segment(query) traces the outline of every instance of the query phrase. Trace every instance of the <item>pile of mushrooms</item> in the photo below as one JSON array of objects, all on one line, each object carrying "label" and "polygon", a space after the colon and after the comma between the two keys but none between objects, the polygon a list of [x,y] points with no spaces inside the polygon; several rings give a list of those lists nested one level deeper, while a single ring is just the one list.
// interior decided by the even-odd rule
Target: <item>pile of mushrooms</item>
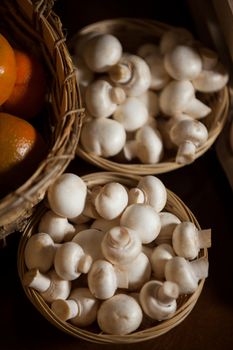
[{"label": "pile of mushrooms", "polygon": [[74,64],[77,68],[77,77],[82,93],[87,116],[81,132],[81,144],[85,152],[106,158],[120,159],[124,162],[136,161],[146,164],[155,164],[161,161],[168,150],[174,150],[176,155],[175,161],[180,164],[188,164],[195,159],[196,150],[208,140],[208,130],[204,123],[205,117],[211,113],[211,108],[197,97],[197,93],[208,94],[221,90],[228,83],[229,75],[225,67],[220,62],[216,53],[195,40],[190,32],[182,27],[165,31],[158,42],[147,42],[137,48],[136,52],[132,53],[127,51],[115,35],[104,33],[90,33],[75,43],[73,59]]},{"label": "pile of mushrooms", "polygon": [[52,312],[63,321],[70,322],[79,327],[86,327],[96,322],[101,330],[108,334],[124,335],[133,332],[139,328],[145,318],[154,322],[172,318],[177,308],[177,300],[181,294],[191,294],[196,291],[200,280],[208,276],[208,259],[199,255],[201,249],[211,247],[211,229],[200,230],[190,221],[183,221],[172,213],[166,211],[167,193],[165,186],[159,178],[151,175],[141,177],[135,187],[129,187],[114,181],[89,188],[82,178],[72,173],[65,173],[49,187],[45,211],[39,221],[37,231],[28,238],[24,252],[26,271],[22,281],[24,285],[37,291],[51,307]]}]

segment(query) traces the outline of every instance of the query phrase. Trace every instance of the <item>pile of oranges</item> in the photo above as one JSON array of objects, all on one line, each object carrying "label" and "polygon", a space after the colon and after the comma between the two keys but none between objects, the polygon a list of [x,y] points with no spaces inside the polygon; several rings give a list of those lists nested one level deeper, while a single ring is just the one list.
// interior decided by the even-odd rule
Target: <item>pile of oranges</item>
[{"label": "pile of oranges", "polygon": [[46,91],[46,75],[42,63],[35,57],[29,53],[22,50],[15,49],[4,36],[0,33],[0,198],[21,185],[35,170],[39,163],[45,156],[47,147],[42,137],[33,125],[33,121],[42,109],[45,101]]}]

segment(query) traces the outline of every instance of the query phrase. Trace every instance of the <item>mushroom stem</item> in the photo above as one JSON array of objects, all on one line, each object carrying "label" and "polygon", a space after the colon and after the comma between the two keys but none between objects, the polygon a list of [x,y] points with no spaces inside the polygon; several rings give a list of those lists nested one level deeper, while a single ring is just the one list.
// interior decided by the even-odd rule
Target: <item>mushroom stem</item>
[{"label": "mushroom stem", "polygon": [[40,272],[38,269],[33,269],[27,272],[26,272],[23,278],[23,285],[34,289],[41,293],[45,292],[49,288],[51,283],[51,279],[49,277],[42,274]]},{"label": "mushroom stem", "polygon": [[91,256],[86,254],[87,255],[83,255],[80,259],[78,263],[77,270],[79,272],[84,273],[88,273],[88,272],[90,269],[92,262],[92,258]]},{"label": "mushroom stem", "polygon": [[56,314],[62,321],[66,321],[71,319],[75,317],[78,314],[79,310],[77,302],[73,300],[59,300],[61,299],[54,301],[51,306],[52,309]]},{"label": "mushroom stem", "polygon": [[145,199],[145,197],[144,193],[141,189],[137,188],[131,188],[128,193],[128,199],[129,197],[128,204],[128,205],[133,204],[140,203],[144,203]]},{"label": "mushroom stem", "polygon": [[211,110],[209,106],[206,105],[202,102],[196,98],[195,97],[191,99],[190,100],[189,102],[184,109],[184,112],[188,115],[199,118],[200,119],[204,117],[209,114]]},{"label": "mushroom stem", "polygon": [[198,280],[209,277],[208,276],[208,272],[209,266],[208,259],[204,257],[191,261],[190,262],[192,269],[195,275]]},{"label": "mushroom stem", "polygon": [[211,229],[204,229],[206,230],[202,230],[198,231],[199,244],[200,248],[207,248],[211,247]]},{"label": "mushroom stem", "polygon": [[156,291],[156,297],[159,303],[168,305],[176,299],[178,298],[179,293],[179,289],[177,284],[170,281],[165,281]]},{"label": "mushroom stem", "polygon": [[194,143],[188,140],[187,140],[180,144],[176,155],[176,163],[181,164],[186,164],[191,163],[194,159],[195,157],[196,147]]},{"label": "mushroom stem", "polygon": [[122,104],[125,101],[126,97],[125,93],[123,89],[119,87],[113,87],[113,88],[109,90],[110,100],[111,98],[112,102],[118,105],[118,104]]},{"label": "mushroom stem", "polygon": [[111,68],[108,73],[109,73],[111,80],[116,83],[120,83],[122,84],[126,83],[131,79],[132,75],[132,67],[129,66],[129,64],[121,63],[119,63],[112,67]]}]

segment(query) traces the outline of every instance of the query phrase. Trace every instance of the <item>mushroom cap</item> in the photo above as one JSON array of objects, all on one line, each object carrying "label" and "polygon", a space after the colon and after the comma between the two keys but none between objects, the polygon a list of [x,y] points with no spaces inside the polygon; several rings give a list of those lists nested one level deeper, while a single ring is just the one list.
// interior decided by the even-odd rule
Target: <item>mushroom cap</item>
[{"label": "mushroom cap", "polygon": [[137,233],[140,238],[142,243],[146,244],[152,242],[156,238],[159,233],[161,226],[159,216],[155,209],[149,205],[143,204],[132,204],[126,208],[121,217],[120,221],[120,225],[127,227],[133,230]]},{"label": "mushroom cap", "polygon": [[94,261],[89,272],[88,273],[88,286],[92,294],[97,298],[103,300],[110,298],[113,296],[117,288],[117,278],[113,265],[109,262],[105,260],[98,260]]},{"label": "mushroom cap", "polygon": [[164,153],[163,144],[162,138],[160,133],[159,130],[153,128],[148,125],[143,125],[136,133],[136,134],[135,138],[137,142],[137,156],[143,164],[155,164],[159,162],[162,158]]},{"label": "mushroom cap", "polygon": [[167,193],[166,188],[163,183],[158,177],[152,175],[148,175],[143,177],[139,180],[137,187],[143,191],[145,195],[146,199],[146,204],[147,204],[153,207],[158,213],[165,207],[167,200]]},{"label": "mushroom cap", "polygon": [[167,304],[164,304],[157,300],[156,295],[158,291],[158,290],[163,284],[162,282],[155,280],[151,280],[144,284],[144,285],[141,289],[139,296],[140,303],[142,307],[142,308],[146,315],[155,320],[161,321],[172,317],[177,307],[176,299],[175,299]]},{"label": "mushroom cap", "polygon": [[73,237],[72,241],[76,243],[81,246],[84,252],[92,257],[93,261],[104,258],[103,257],[103,256],[101,248],[101,243],[103,238],[105,234],[105,232],[93,228],[89,228],[82,231],[80,231]]},{"label": "mushroom cap", "polygon": [[188,46],[182,45],[177,45],[171,50],[165,54],[164,61],[164,66],[166,70],[173,79],[180,80],[192,80],[196,78],[201,72],[202,68],[202,60],[200,56],[197,51],[193,48]]},{"label": "mushroom cap", "polygon": [[92,71],[97,72],[106,72],[110,67],[114,65],[119,61],[122,54],[122,46],[119,40],[114,36],[110,34],[100,34],[92,37],[87,41],[84,47],[83,52],[83,57],[87,65]]},{"label": "mushroom cap", "polygon": [[125,130],[129,132],[134,131],[138,129],[144,125],[147,121],[149,116],[148,111],[144,103],[137,98],[135,97],[128,97],[122,104],[118,106],[113,114],[113,118],[119,122],[124,126]]},{"label": "mushroom cap", "polygon": [[179,286],[180,294],[190,294],[194,292],[198,287],[198,279],[195,274],[194,270],[192,268],[191,264],[185,258],[176,256],[171,259],[168,260],[165,266],[165,276],[166,280],[174,282]]},{"label": "mushroom cap", "polygon": [[124,294],[118,294],[103,302],[100,307],[97,314],[97,319],[99,326],[103,332],[110,334],[123,335],[128,334],[136,330],[140,325],[142,321],[143,314],[141,308],[136,300],[132,297],[128,295]]},{"label": "mushroom cap", "polygon": [[100,216],[107,220],[111,220],[119,216],[123,211],[126,207],[128,203],[128,194],[124,186],[119,183],[115,182],[111,182],[106,184],[100,189],[100,190],[95,199],[94,203],[97,211]]},{"label": "mushroom cap", "polygon": [[154,277],[159,280],[163,280],[165,277],[165,266],[168,260],[174,257],[175,253],[171,245],[166,243],[164,243],[155,247],[152,252],[150,256],[151,267],[153,272]]},{"label": "mushroom cap", "polygon": [[219,63],[211,70],[202,70],[198,76],[192,81],[194,88],[198,91],[206,93],[210,92],[210,93],[218,91],[222,89],[228,82],[229,78],[229,74],[225,67],[220,63]]},{"label": "mushroom cap", "polygon": [[110,119],[102,118],[97,119],[84,123],[82,128],[81,135],[81,143],[84,149],[88,152],[93,153],[98,156],[106,157],[110,157],[115,155],[119,153],[122,149],[125,143],[126,139],[126,132],[123,126],[118,122],[114,120]]},{"label": "mushroom cap", "polygon": [[172,241],[172,236],[174,229],[175,228],[177,224],[181,223],[181,221],[175,214],[165,211],[159,213],[160,218],[161,222],[161,228],[160,232],[155,241],[157,243],[155,244],[167,243],[171,243]]},{"label": "mushroom cap", "polygon": [[70,173],[63,173],[53,184],[49,186],[47,195],[50,208],[58,215],[68,218],[75,217],[82,213],[85,203],[87,191],[87,187],[84,181],[78,176],[74,174]]},{"label": "mushroom cap", "polygon": [[187,221],[181,223],[176,226],[173,232],[172,239],[173,248],[174,248],[176,254],[190,260],[196,258],[200,250],[200,248],[198,230],[195,225],[191,222]]},{"label": "mushroom cap", "polygon": [[143,102],[147,109],[150,117],[156,117],[159,113],[159,103],[158,96],[155,91],[149,90],[145,91],[142,95],[138,96],[138,99]]},{"label": "mushroom cap", "polygon": [[164,63],[164,58],[160,53],[156,52],[154,52],[145,57],[145,61],[146,61],[150,69],[151,74],[151,78],[150,89],[158,91],[159,90],[163,89],[167,84],[171,78],[165,68]]},{"label": "mushroom cap", "polygon": [[103,239],[101,244],[102,250],[104,257],[108,260],[113,264],[118,265],[126,264],[130,262],[136,258],[140,253],[142,248],[141,241],[136,232],[128,228],[121,226],[117,226],[110,229],[105,235]]},{"label": "mushroom cap", "polygon": [[187,119],[183,120],[179,122],[174,124],[170,131],[170,135],[173,142],[178,146],[182,143],[186,141],[190,141],[191,142],[197,147],[201,146],[203,144],[207,141],[208,137],[208,131],[204,124],[197,120]]},{"label": "mushroom cap", "polygon": [[54,243],[52,239],[49,234],[45,233],[38,233],[31,236],[28,240],[25,247],[24,254],[25,264],[29,270],[34,269],[39,269],[39,271],[44,273],[48,271],[51,267],[53,263],[55,252],[55,248]]}]

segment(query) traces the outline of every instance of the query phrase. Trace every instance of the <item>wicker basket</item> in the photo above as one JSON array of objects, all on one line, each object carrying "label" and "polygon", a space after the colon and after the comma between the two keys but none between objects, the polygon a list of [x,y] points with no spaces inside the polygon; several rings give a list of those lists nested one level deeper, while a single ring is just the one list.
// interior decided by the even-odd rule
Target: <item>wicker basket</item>
[{"label": "wicker basket", "polygon": [[[90,327],[83,329],[77,327],[68,322],[61,321],[52,311],[48,305],[39,294],[39,293],[28,287],[23,287],[27,296],[32,303],[43,316],[56,327],[73,336],[97,343],[123,343],[127,344],[140,342],[155,338],[167,332],[176,326],[186,318],[196,304],[202,290],[205,281],[203,278],[200,282],[196,291],[190,295],[181,295],[178,299],[178,307],[176,312],[171,319],[160,322],[153,322],[146,320],[137,331],[131,334],[122,336],[116,335],[109,335],[102,333],[96,324]],[[98,185],[102,185],[112,181],[120,182],[129,188],[135,186],[141,177],[133,175],[126,175],[119,173],[101,172],[87,175],[82,177],[87,184],[88,188]],[[24,252],[27,241],[33,233],[36,233],[38,223],[42,215],[46,210],[42,201],[38,209],[30,219],[22,235],[18,251],[18,271],[21,281],[27,269],[24,262]],[[181,221],[188,220],[192,222],[199,228],[200,227],[196,219],[192,213],[182,201],[171,191],[167,189],[168,198],[165,210],[169,211],[179,217]],[[208,257],[208,253],[207,249],[202,249],[199,254],[199,257]]]},{"label": "wicker basket", "polygon": [[[89,25],[80,30],[72,39],[70,43],[70,51],[76,41],[81,39],[90,32],[107,33],[113,34],[119,39],[123,46],[124,51],[128,51],[134,53],[139,46],[144,43],[151,42],[158,43],[161,36],[165,31],[172,28],[171,26],[150,20],[138,19],[121,18],[119,19],[106,20]],[[168,172],[184,166],[184,164],[179,164],[175,162],[175,152],[171,153],[166,151],[162,161],[156,164],[126,163],[118,162],[117,158],[104,158],[87,152],[80,146],[77,150],[77,154],[82,158],[91,163],[99,167],[107,170],[139,175],[148,174],[156,174]],[[201,97],[204,102],[211,107],[212,111],[206,118],[201,120],[208,127],[209,137],[205,144],[198,148],[195,155],[195,159],[199,157],[208,150],[215,141],[222,129],[228,114],[229,104],[229,99],[228,88],[226,87],[219,92],[212,94],[207,94]]]},{"label": "wicker basket", "polygon": [[0,200],[0,239],[5,237],[9,234],[16,230],[22,230],[26,223],[26,219],[31,215],[33,207],[43,198],[48,187],[64,170],[67,166],[70,160],[74,158],[82,123],[83,115],[81,105],[81,99],[75,76],[71,59],[66,44],[66,40],[62,32],[62,26],[60,20],[52,11],[53,1],[40,1],[34,2],[27,0],[7,1],[0,2],[0,9],[1,21],[0,28],[2,32],[6,32],[10,40],[20,47],[30,48],[31,51],[41,57],[49,76],[48,109],[46,109],[49,127],[49,151],[47,157],[41,162],[33,175],[20,187],[15,191]]}]

